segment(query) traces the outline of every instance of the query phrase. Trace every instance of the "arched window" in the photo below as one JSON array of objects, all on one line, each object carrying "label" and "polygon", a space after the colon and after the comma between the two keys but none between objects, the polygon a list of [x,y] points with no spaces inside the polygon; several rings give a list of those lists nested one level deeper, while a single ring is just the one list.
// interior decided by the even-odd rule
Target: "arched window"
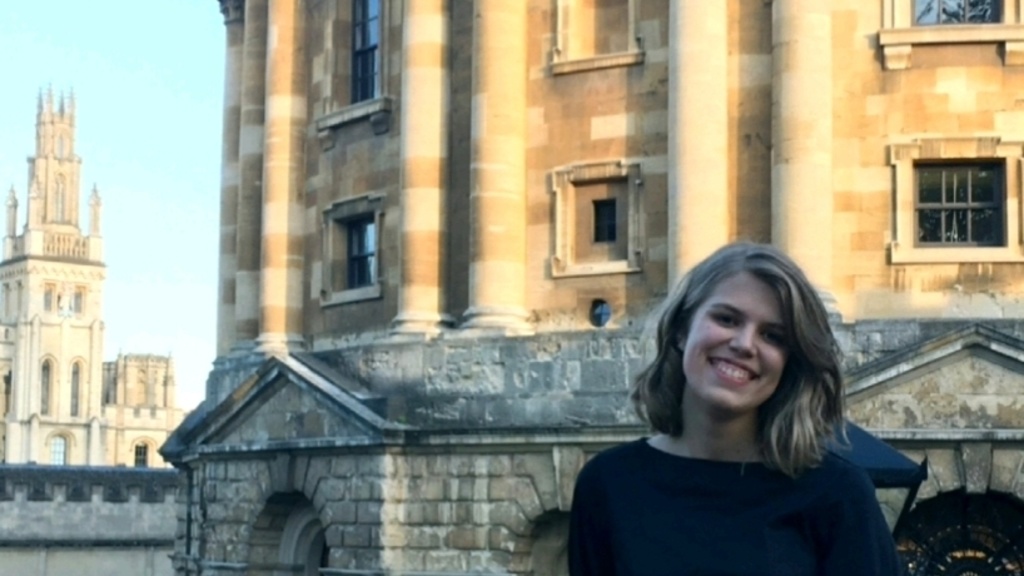
[{"label": "arched window", "polygon": [[72,366],[71,372],[70,395],[70,412],[71,416],[79,416],[80,389],[81,367],[80,363],[76,362]]},{"label": "arched window", "polygon": [[62,436],[54,436],[50,442],[50,463],[53,465],[67,465],[67,440]]},{"label": "arched window", "polygon": [[63,135],[58,137],[57,144],[57,157],[63,159],[65,156],[65,139]]},{"label": "arched window", "polygon": [[138,442],[134,448],[134,466],[144,468],[148,467],[148,460],[149,448],[147,444],[143,442]]},{"label": "arched window", "polygon": [[50,415],[50,401],[51,383],[52,369],[50,360],[45,360],[42,365],[41,370],[40,406],[40,413],[46,415]]}]

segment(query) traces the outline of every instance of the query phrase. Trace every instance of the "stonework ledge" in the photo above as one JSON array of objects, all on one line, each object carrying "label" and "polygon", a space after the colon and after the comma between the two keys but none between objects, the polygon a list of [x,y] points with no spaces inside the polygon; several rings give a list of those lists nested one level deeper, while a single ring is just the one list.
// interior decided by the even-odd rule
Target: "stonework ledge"
[{"label": "stonework ledge", "polygon": [[601,55],[582,59],[575,59],[556,62],[551,63],[551,74],[558,75],[576,73],[608,68],[629,66],[644,63],[645,53],[639,50],[632,51]]},{"label": "stonework ledge", "polygon": [[370,121],[375,134],[382,134],[387,132],[390,126],[390,115],[392,107],[391,98],[386,96],[353,104],[315,119],[316,128],[324,151],[333,147],[333,132],[342,126],[366,119]]},{"label": "stonework ledge", "polygon": [[1024,429],[946,429],[874,429],[868,430],[874,435],[886,441],[916,441],[939,442],[962,442],[967,441],[974,442],[978,441],[985,442],[1011,442],[1015,443],[1024,441]]},{"label": "stonework ledge", "polygon": [[1024,24],[984,24],[982,25],[950,25],[884,29],[879,31],[879,44],[883,50],[885,68],[889,70],[908,69],[911,65],[912,47],[916,45],[935,44],[957,44],[1004,43],[1004,64],[1008,66],[1024,65]]}]

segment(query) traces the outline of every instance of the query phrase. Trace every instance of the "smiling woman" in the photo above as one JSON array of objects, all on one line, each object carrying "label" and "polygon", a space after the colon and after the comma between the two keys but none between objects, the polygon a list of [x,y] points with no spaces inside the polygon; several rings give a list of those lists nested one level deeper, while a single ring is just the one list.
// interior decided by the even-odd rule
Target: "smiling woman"
[{"label": "smiling woman", "polygon": [[824,306],[802,271],[786,255],[768,246],[737,242],[720,249],[695,267],[666,301],[657,329],[657,356],[635,380],[631,397],[637,412],[659,434],[608,450],[589,461],[578,477],[572,509],[569,550],[570,574],[607,576],[677,574],[774,575],[894,575],[899,573],[895,548],[866,472],[826,452],[827,446],[842,423],[843,405],[838,346],[831,331]]}]

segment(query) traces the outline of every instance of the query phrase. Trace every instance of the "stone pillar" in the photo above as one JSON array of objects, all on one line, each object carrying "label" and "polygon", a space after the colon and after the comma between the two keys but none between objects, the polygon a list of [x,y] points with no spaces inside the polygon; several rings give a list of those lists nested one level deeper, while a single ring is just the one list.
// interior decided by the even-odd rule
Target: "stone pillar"
[{"label": "stone pillar", "polygon": [[830,292],[832,280],[832,230],[833,212],[832,163],[833,125],[831,3],[814,0],[774,0],[773,17],[772,199],[772,242],[789,255],[800,265],[832,311],[837,310]]},{"label": "stone pillar", "polygon": [[220,7],[225,19],[226,35],[226,46],[221,179],[219,274],[218,289],[217,356],[226,355],[235,340],[235,287],[237,268],[236,239],[236,227],[239,189],[239,139],[241,103],[241,93],[240,89],[243,39],[243,18],[244,0],[220,0]]},{"label": "stone pillar", "polygon": [[303,195],[305,180],[305,135],[307,127],[307,88],[305,24],[305,0],[270,0],[268,11],[268,38],[267,65],[261,245],[260,292],[258,349],[264,353],[279,354],[302,345]]},{"label": "stone pillar", "polygon": [[465,327],[503,334],[525,334],[531,332],[525,309],[526,217],[525,195],[527,46],[526,41],[527,5],[521,0],[475,0],[474,13],[472,86],[473,104],[470,207],[471,211],[471,229],[469,307],[465,313]]},{"label": "stone pillar", "polygon": [[729,240],[730,225],[728,202],[728,122],[727,1],[680,1],[670,3],[669,97],[668,186],[669,221],[668,226],[668,279],[670,290],[687,271]]},{"label": "stone pillar", "polygon": [[392,324],[392,332],[398,334],[434,335],[450,320],[444,316],[444,293],[442,284],[443,246],[443,200],[447,154],[448,124],[447,29],[446,0],[418,0],[404,3],[401,135],[402,183],[400,221],[401,234],[400,245],[401,285],[399,295],[398,313]]},{"label": "stone pillar", "polygon": [[235,347],[241,351],[250,350],[259,332],[260,250],[262,207],[266,59],[267,41],[267,0],[245,0],[245,9],[241,71],[239,146],[239,182],[236,219],[236,264],[234,306],[235,330]]},{"label": "stone pillar", "polygon": [[91,466],[101,466],[107,464],[104,460],[102,449],[102,430],[98,417],[93,417],[90,421],[89,425],[87,455],[87,463]]}]

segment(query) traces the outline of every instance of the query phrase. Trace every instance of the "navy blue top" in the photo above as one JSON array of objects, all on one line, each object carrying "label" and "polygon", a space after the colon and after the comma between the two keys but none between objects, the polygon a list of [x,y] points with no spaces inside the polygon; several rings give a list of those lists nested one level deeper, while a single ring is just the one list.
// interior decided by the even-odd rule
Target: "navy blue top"
[{"label": "navy blue top", "polygon": [[715,461],[675,456],[651,447],[644,438],[602,452],[586,464],[578,477],[572,507],[568,553],[570,576],[895,576],[901,573],[893,541],[878,504],[872,484],[863,470],[829,453],[820,465],[794,479],[760,464]]}]

